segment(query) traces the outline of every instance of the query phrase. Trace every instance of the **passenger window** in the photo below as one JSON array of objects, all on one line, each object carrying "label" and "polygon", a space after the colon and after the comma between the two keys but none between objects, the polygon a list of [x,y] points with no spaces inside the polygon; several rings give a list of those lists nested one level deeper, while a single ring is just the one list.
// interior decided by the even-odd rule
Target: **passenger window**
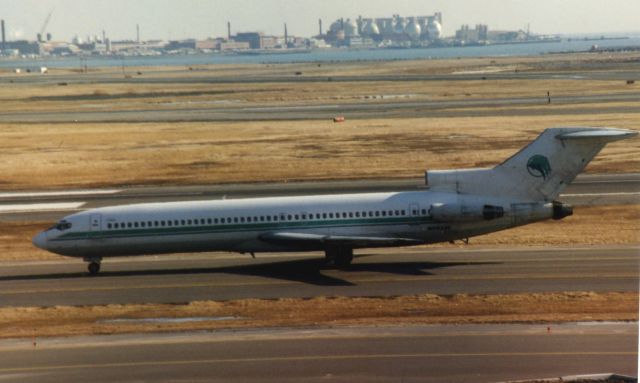
[{"label": "passenger window", "polygon": [[405,210],[401,210],[401,213],[403,216],[406,215]]},{"label": "passenger window", "polygon": [[112,228],[112,224],[110,223],[107,224],[108,229],[111,229]]},{"label": "passenger window", "polygon": [[386,216],[386,211],[382,211],[381,214],[382,212],[382,216]]},{"label": "passenger window", "polygon": [[380,212],[379,211],[375,211],[375,216],[378,217],[380,216]]},{"label": "passenger window", "polygon": [[240,217],[240,222],[244,223],[245,222],[245,218],[244,217]]},{"label": "passenger window", "polygon": [[422,211],[421,209],[422,215],[427,215],[427,213],[426,209],[422,209]]}]

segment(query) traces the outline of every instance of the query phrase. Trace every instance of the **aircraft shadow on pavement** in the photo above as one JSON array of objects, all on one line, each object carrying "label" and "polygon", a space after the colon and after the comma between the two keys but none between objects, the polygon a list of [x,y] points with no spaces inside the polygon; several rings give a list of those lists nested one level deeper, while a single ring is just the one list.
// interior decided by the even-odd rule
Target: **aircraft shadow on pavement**
[{"label": "aircraft shadow on pavement", "polygon": [[395,262],[367,262],[363,259],[369,255],[359,255],[351,266],[344,269],[335,269],[326,263],[324,258],[280,261],[268,263],[257,263],[216,267],[176,268],[109,271],[109,263],[103,263],[103,269],[98,276],[92,277],[85,272],[56,273],[50,274],[24,275],[6,276],[0,277],[0,281],[41,280],[117,277],[143,276],[182,275],[218,274],[229,274],[253,276],[291,281],[322,286],[355,286],[356,284],[347,280],[348,276],[344,279],[331,275],[327,275],[326,271],[331,271],[347,273],[373,272],[412,276],[422,275],[426,276],[434,275],[428,270],[469,265],[477,265],[496,264],[496,262],[429,262],[425,261]]}]

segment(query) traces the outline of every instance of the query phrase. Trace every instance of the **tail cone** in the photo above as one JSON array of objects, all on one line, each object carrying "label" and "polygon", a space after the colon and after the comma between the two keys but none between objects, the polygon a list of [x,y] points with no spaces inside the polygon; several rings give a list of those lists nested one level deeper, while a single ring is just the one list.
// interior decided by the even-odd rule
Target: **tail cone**
[{"label": "tail cone", "polygon": [[571,205],[560,203],[562,202],[554,201],[553,204],[553,219],[555,220],[559,220],[568,216],[574,215],[573,214],[573,208]]}]

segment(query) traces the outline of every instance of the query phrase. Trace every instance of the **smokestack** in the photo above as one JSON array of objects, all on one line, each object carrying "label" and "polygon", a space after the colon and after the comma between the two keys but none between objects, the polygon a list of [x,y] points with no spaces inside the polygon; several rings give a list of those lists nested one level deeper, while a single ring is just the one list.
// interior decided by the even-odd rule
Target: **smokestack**
[{"label": "smokestack", "polygon": [[139,24],[136,24],[136,33],[137,31],[136,41],[139,45],[140,43],[140,31]]},{"label": "smokestack", "polygon": [[106,34],[105,30],[102,30],[102,42],[103,44],[106,43]]},{"label": "smokestack", "polygon": [[6,42],[5,33],[5,24],[4,20],[0,20],[0,27],[1,29],[2,43],[1,47],[4,51]]},{"label": "smokestack", "polygon": [[229,22],[227,22],[228,38],[228,40],[231,40],[231,23]]},{"label": "smokestack", "polygon": [[320,19],[318,20],[319,26],[319,35],[320,37],[323,33],[322,26],[322,19]]},{"label": "smokestack", "polygon": [[287,25],[285,22],[284,27],[284,43],[286,49],[288,46],[288,36]]}]

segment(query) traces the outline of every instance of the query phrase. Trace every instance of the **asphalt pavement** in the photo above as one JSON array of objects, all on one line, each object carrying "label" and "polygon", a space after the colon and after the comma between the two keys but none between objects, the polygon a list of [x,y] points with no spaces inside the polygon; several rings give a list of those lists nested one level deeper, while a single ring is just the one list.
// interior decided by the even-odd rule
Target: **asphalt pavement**
[{"label": "asphalt pavement", "polygon": [[0,267],[0,307],[17,306],[91,305],[139,303],[183,303],[202,300],[227,300],[249,298],[275,299],[285,297],[348,296],[392,296],[418,294],[487,294],[578,291],[612,292],[619,291],[639,291],[640,249],[634,246],[593,246],[581,248],[570,247],[537,249],[517,248],[483,249],[465,248],[461,245],[453,245],[450,249],[423,247],[379,249],[356,251],[356,258],[349,269],[337,270],[324,266],[322,253],[275,254],[258,254],[255,260],[248,255],[218,253],[204,254],[179,254],[163,256],[104,259],[100,276],[89,277],[83,260],[3,263]]},{"label": "asphalt pavement", "polygon": [[452,382],[476,383],[541,378],[551,378],[570,375],[609,372],[634,376],[638,365],[637,341],[638,335],[637,323],[573,323],[545,325],[455,325],[364,327],[222,331],[192,333],[81,337],[77,338],[30,339],[0,341],[0,381],[39,382],[201,382],[226,382],[231,381],[254,382]]},{"label": "asphalt pavement", "polygon": [[[337,115],[341,115],[349,119],[402,117],[462,117],[540,115],[612,113],[639,113],[640,109],[636,106],[607,105],[622,102],[640,102],[640,92],[611,93],[564,96],[552,96],[553,108],[549,108],[547,94],[542,94],[538,97],[464,99],[447,101],[429,100],[390,102],[376,100],[353,103],[328,103],[305,105],[272,106],[266,105],[251,106],[229,103],[194,108],[190,105],[178,104],[158,107],[121,110],[101,109],[88,110],[82,107],[77,110],[28,111],[24,112],[0,112],[0,122],[7,123],[79,123],[168,122],[224,121],[301,120],[330,119]],[[598,109],[593,107],[592,103],[599,103]],[[96,100],[87,100],[91,104],[95,104]],[[554,106],[565,106],[560,110]]]}]

